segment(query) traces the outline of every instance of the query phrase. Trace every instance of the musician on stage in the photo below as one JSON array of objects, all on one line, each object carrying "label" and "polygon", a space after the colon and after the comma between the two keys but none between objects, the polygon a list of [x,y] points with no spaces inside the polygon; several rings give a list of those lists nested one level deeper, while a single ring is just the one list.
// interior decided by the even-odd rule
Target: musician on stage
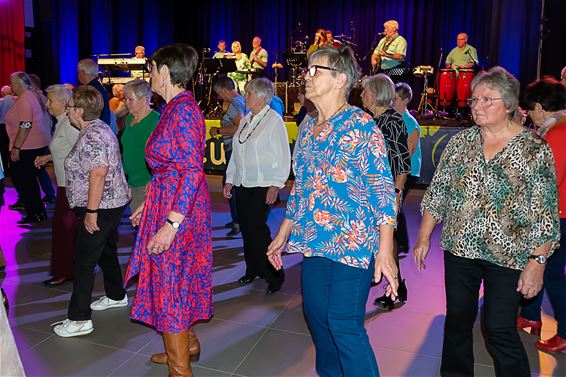
[{"label": "musician on stage", "polygon": [[446,68],[451,68],[456,70],[463,69],[467,69],[474,68],[478,63],[478,57],[476,49],[472,46],[468,44],[468,35],[465,33],[460,33],[457,37],[457,46],[452,49],[446,58]]},{"label": "musician on stage", "polygon": [[407,47],[407,43],[406,39],[398,34],[399,23],[395,20],[389,20],[384,23],[384,30],[385,36],[380,40],[371,57],[372,72],[387,71],[393,68],[401,67],[406,55]]},{"label": "musician on stage", "polygon": [[264,71],[267,66],[268,57],[268,53],[261,45],[262,41],[259,36],[255,36],[252,41],[253,49],[250,55],[249,61],[252,69]]},{"label": "musician on stage", "polygon": [[308,48],[307,53],[307,57],[308,57],[322,46],[327,44],[327,37],[326,30],[322,28],[320,28],[316,30],[313,44]]},{"label": "musician on stage", "polygon": [[218,50],[214,52],[213,58],[218,59],[224,58],[227,53],[226,48],[226,43],[224,40],[220,40],[218,43],[217,48],[218,46]]},{"label": "musician on stage", "polygon": [[236,65],[238,72],[229,72],[227,75],[233,80],[236,85],[236,89],[239,94],[244,95],[245,93],[245,85],[248,81],[248,75],[242,72],[250,69],[250,65],[246,54],[242,52],[241,45],[239,41],[233,41],[231,47],[232,51],[232,55],[227,57],[236,59]]},{"label": "musician on stage", "polygon": [[325,33],[326,35],[327,45],[331,45],[332,47],[337,48],[341,46],[342,44],[340,41],[334,40],[334,38],[332,30],[326,30]]},{"label": "musician on stage", "polygon": [[139,45],[135,47],[135,55],[134,53],[135,58],[145,58],[145,47],[140,45]]}]

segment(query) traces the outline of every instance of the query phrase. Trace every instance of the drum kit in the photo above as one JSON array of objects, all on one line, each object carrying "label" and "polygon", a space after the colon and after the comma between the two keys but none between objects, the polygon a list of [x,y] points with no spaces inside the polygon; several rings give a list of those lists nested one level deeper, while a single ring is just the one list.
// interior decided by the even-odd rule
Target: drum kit
[{"label": "drum kit", "polygon": [[[424,78],[423,89],[417,112],[420,117],[426,117],[430,115],[438,117],[441,113],[447,115],[446,110],[456,105],[456,110],[455,114],[457,118],[463,114],[467,106],[467,101],[471,96],[471,83],[475,75],[475,69],[456,69],[446,68],[438,69],[436,83],[435,87],[428,87],[429,78],[434,72],[433,66],[418,66],[413,69],[413,76]],[[439,107],[442,107],[443,112],[439,112]]]}]

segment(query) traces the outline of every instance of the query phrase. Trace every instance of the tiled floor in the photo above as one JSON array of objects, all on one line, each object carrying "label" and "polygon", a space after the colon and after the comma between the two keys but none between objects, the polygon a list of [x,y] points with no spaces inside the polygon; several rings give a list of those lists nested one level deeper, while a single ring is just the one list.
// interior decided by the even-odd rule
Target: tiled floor
[{"label": "tiled floor", "polygon": [[[36,226],[16,226],[20,214],[3,207],[0,213],[0,241],[8,262],[3,285],[11,302],[9,317],[27,376],[165,376],[168,368],[150,363],[148,356],[163,349],[161,338],[151,329],[129,321],[129,309],[123,308],[93,313],[95,332],[83,337],[63,339],[53,334],[50,324],[65,318],[72,285],[68,283],[58,288],[46,288],[40,283],[48,277],[50,249],[50,222],[45,222]],[[220,193],[220,176],[208,176],[213,199],[215,315],[212,321],[195,326],[202,345],[201,361],[193,365],[195,376],[314,376],[314,348],[302,314],[300,288],[300,255],[285,255],[286,281],[281,292],[271,296],[265,294],[266,283],[257,280],[248,286],[240,286],[235,281],[245,272],[240,238],[227,238],[223,224],[229,221],[228,208]],[[407,281],[409,293],[407,303],[388,313],[375,309],[371,302],[384,291],[379,286],[372,289],[367,307],[367,328],[383,376],[437,376],[439,371],[444,314],[443,270],[438,242],[438,228],[433,237],[433,248],[427,262],[427,271],[419,272],[409,256],[401,261],[403,274]],[[530,359],[534,376],[566,376],[566,356],[545,354],[536,350],[533,337],[525,333],[522,337]],[[475,331],[476,376],[492,376],[494,372],[491,359],[485,348],[478,321]],[[124,268],[127,264],[134,231],[124,217],[120,230],[119,256]],[[423,191],[416,190],[409,195],[406,210],[412,236],[416,233],[419,221],[418,206]],[[552,336],[557,329],[546,300],[543,339]],[[275,232],[284,214],[282,207],[273,210],[270,216],[271,229]],[[8,188],[5,202],[12,203],[15,199],[15,190]],[[94,292],[95,297],[104,293],[99,275]],[[135,294],[135,285],[127,290],[131,301]],[[281,197],[286,199],[288,188]]]}]

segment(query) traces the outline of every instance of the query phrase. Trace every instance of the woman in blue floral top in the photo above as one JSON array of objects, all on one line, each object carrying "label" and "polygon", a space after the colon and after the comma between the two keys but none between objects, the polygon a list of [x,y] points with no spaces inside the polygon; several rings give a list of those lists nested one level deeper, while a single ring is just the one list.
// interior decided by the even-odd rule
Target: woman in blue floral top
[{"label": "woman in blue floral top", "polygon": [[295,181],[288,203],[286,216],[276,237],[270,245],[267,253],[270,261],[278,270],[282,268],[281,252],[288,241],[287,252],[304,254],[302,269],[302,285],[304,310],[315,344],[317,373],[322,376],[338,375],[351,376],[379,376],[377,363],[364,326],[365,307],[372,279],[379,281],[383,273],[391,284],[387,292],[395,298],[397,291],[397,270],[393,257],[393,231],[396,224],[395,193],[384,138],[371,116],[360,109],[347,104],[347,96],[359,76],[359,69],[350,47],[320,48],[309,58],[309,70],[306,76],[306,97],[313,102],[318,111],[318,117],[308,122],[297,139],[297,155],[294,163]]},{"label": "woman in blue floral top", "polygon": [[444,222],[440,246],[444,249],[446,302],[447,307],[441,369],[441,376],[474,376],[474,365],[472,331],[477,314],[480,285],[483,281],[483,316],[486,332],[486,342],[493,358],[496,376],[529,377],[530,373],[528,359],[516,329],[517,310],[522,296],[530,300],[541,290],[546,261],[559,241],[559,221],[556,176],[551,148],[543,140],[517,122],[519,83],[512,75],[500,67],[496,67],[479,75],[472,82],[472,97],[468,102],[477,125],[454,136],[447,145],[431,183],[422,201],[423,217],[414,251],[415,260],[420,270],[425,268],[423,261],[430,247],[430,236],[437,222]]}]

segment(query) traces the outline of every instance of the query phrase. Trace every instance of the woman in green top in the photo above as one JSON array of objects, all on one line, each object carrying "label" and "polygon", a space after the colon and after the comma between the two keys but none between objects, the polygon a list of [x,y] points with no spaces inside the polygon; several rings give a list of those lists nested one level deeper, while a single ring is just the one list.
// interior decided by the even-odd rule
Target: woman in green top
[{"label": "woman in green top", "polygon": [[[234,58],[236,61],[236,66],[239,72],[243,71],[250,70],[251,67],[248,60],[248,56],[244,53],[242,51],[241,45],[239,41],[234,41],[231,46],[233,54],[228,58]],[[248,81],[248,75],[244,73],[234,72],[229,72],[228,76],[233,79],[236,85],[236,90],[242,95],[246,94],[244,89],[245,85]]]},{"label": "woman in green top", "polygon": [[472,97],[468,101],[476,125],[455,135],[448,143],[421,205],[423,217],[413,255],[419,269],[425,269],[424,260],[430,248],[430,236],[437,222],[444,222],[440,246],[445,250],[444,257],[446,301],[446,315],[441,370],[441,376],[474,376],[474,367],[472,331],[477,313],[480,287],[483,281],[483,319],[486,331],[486,342],[493,358],[496,376],[530,377],[530,372],[528,359],[516,329],[516,318],[521,297],[533,298],[541,289],[546,260],[560,241],[556,176],[552,152],[546,142],[517,122],[519,82],[501,67],[495,67],[476,76],[472,82]]},{"label": "woman in green top", "polygon": [[150,84],[143,80],[137,79],[127,83],[124,88],[124,101],[127,108],[130,113],[126,120],[126,125],[121,137],[121,142],[123,149],[123,165],[132,194],[132,198],[130,206],[132,212],[144,203],[146,194],[144,189],[151,178],[151,174],[146,164],[145,157],[145,147],[148,139],[158,122],[160,114],[150,108],[150,101],[152,94]]}]

